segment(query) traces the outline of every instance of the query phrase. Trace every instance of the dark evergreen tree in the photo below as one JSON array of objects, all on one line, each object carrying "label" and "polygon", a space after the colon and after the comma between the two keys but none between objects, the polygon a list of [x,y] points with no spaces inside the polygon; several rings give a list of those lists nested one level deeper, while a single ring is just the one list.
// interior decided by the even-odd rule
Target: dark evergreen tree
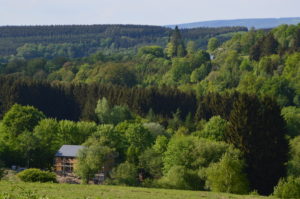
[{"label": "dark evergreen tree", "polygon": [[249,54],[250,58],[251,59],[257,61],[259,61],[261,53],[260,43],[257,43],[251,47],[250,50]]},{"label": "dark evergreen tree", "polygon": [[244,94],[242,93],[234,103],[232,112],[231,112],[229,121],[230,123],[226,135],[227,141],[232,144],[243,152],[247,163],[247,172],[251,187],[253,190],[257,190],[261,194],[267,195],[273,192],[273,188],[277,184],[279,179],[285,175],[285,164],[287,160],[288,146],[287,142],[285,139],[285,124],[283,119],[280,114],[280,110],[276,103],[272,100],[267,98],[260,102],[257,97]]},{"label": "dark evergreen tree", "polygon": [[187,54],[183,39],[182,38],[180,31],[177,26],[176,26],[174,31],[172,33],[170,37],[168,45],[166,50],[169,57],[183,57]]},{"label": "dark evergreen tree", "polygon": [[261,48],[261,52],[262,56],[266,56],[274,54],[276,54],[279,46],[279,44],[272,33],[268,33],[264,38]]}]

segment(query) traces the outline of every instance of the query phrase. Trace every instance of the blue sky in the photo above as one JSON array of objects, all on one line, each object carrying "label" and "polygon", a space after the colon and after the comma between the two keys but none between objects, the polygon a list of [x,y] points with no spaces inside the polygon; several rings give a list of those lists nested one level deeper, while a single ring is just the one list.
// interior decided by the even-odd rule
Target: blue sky
[{"label": "blue sky", "polygon": [[54,24],[146,24],[161,25],[221,19],[254,18],[281,17],[299,17],[300,0],[0,0],[0,25],[31,25]]}]

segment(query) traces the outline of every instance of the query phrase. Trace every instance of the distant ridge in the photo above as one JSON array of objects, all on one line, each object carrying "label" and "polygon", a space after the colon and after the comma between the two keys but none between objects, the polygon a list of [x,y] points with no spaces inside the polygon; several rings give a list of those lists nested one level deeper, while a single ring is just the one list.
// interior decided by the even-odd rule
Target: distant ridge
[{"label": "distant ridge", "polygon": [[[300,17],[296,17],[292,18],[269,18],[243,19],[223,20],[218,20],[208,21],[189,23],[181,24],[177,24],[178,28],[184,28],[186,29],[204,27],[214,27],[235,26],[243,26],[248,28],[252,28],[253,27],[257,29],[272,28],[276,27],[283,24],[296,24],[300,23]],[[176,24],[175,25],[166,25],[166,27],[175,28]]]}]

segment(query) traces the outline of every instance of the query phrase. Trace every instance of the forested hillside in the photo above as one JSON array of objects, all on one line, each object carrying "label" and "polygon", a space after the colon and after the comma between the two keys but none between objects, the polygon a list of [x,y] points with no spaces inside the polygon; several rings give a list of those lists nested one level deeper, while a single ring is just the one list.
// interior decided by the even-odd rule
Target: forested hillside
[{"label": "forested hillside", "polygon": [[[163,27],[155,26],[129,25],[57,25],[53,26],[4,26],[0,27],[0,56],[15,55],[27,58],[40,57],[52,58],[57,56],[78,57],[86,56],[101,49],[110,50],[134,48],[146,45],[157,45],[164,46],[167,42],[171,29]],[[204,47],[207,43],[208,38],[212,36],[219,36],[221,40],[227,40],[231,37],[221,35],[232,32],[247,31],[247,29],[243,27],[225,27],[221,28],[201,28],[189,30],[184,30],[184,35],[187,40],[196,40],[198,47]]]},{"label": "forested hillside", "polygon": [[197,42],[198,34],[176,28],[166,35],[165,45],[138,46],[137,51],[128,49],[116,52],[101,50],[81,58],[74,58],[67,56],[56,56],[49,58],[43,54],[38,57],[15,56],[3,59],[0,68],[0,117],[0,159],[5,166],[18,165],[51,170],[54,154],[62,144],[85,145],[84,149],[80,152],[75,172],[85,183],[89,183],[93,176],[104,166],[110,169],[105,184],[213,191],[243,194],[250,193],[268,195],[272,193],[281,198],[300,198],[300,180],[299,157],[300,149],[300,25],[283,25],[271,30],[253,30],[242,32],[219,34],[232,38],[226,41],[208,31],[204,34],[209,38],[205,50],[200,48]]},{"label": "forested hillside", "polygon": [[[274,28],[276,27],[284,24],[293,25],[300,23],[300,18],[298,17],[292,17],[290,18],[263,18],[243,19],[222,20],[218,20],[206,21],[189,23],[181,24],[176,24],[180,28],[189,28],[210,27],[215,27],[240,26],[244,26],[250,29],[251,28],[261,29]],[[168,25],[166,26],[169,27],[175,28],[176,25]]]}]

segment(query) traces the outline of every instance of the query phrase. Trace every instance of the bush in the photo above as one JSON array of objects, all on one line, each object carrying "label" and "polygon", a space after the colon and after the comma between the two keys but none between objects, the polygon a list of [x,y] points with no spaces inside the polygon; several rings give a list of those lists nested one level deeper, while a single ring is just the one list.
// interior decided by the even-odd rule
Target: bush
[{"label": "bush", "polygon": [[128,162],[124,162],[126,163],[121,163],[117,168],[113,169],[112,174],[112,184],[124,185],[135,186],[138,184],[138,171],[135,165]]},{"label": "bush", "polygon": [[56,175],[54,173],[47,171],[42,171],[39,169],[27,169],[16,175],[23,181],[26,182],[57,182],[56,179]]},{"label": "bush", "polygon": [[287,179],[281,179],[278,184],[275,188],[274,191],[274,195],[279,198],[289,199],[290,198],[300,198],[300,178],[296,178],[290,177],[286,180]]},{"label": "bush", "polygon": [[158,185],[159,183],[160,187],[167,188],[175,189],[192,190],[199,190],[202,188],[201,181],[196,171],[189,169],[188,169],[183,166],[173,166],[165,176],[159,180],[158,181]]}]

